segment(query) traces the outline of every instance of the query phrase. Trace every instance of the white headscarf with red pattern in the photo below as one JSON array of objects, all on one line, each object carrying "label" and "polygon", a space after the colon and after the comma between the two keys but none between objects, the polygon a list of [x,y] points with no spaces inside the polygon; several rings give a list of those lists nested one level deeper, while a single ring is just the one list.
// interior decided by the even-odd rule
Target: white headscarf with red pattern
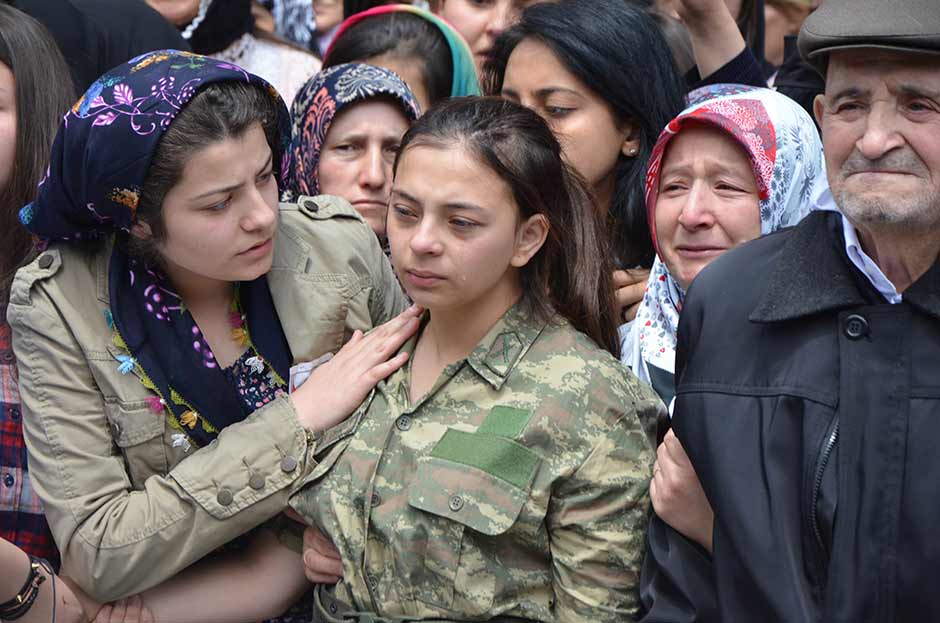
[{"label": "white headscarf with red pattern", "polygon": [[[654,217],[659,188],[661,167],[666,146],[690,121],[711,126],[726,132],[744,148],[751,162],[760,196],[759,204],[762,235],[796,224],[810,211],[813,199],[827,186],[826,173],[821,140],[812,119],[796,102],[770,89],[733,85],[713,85],[693,91],[689,97],[690,105],[671,122],[661,134],[653,151],[648,169],[646,193],[647,212],[654,243],[658,250]],[[641,380],[650,382],[649,365],[674,374],[676,337],[684,293],[657,255],[647,285],[647,290],[634,321],[621,327],[624,363],[630,366]]]}]

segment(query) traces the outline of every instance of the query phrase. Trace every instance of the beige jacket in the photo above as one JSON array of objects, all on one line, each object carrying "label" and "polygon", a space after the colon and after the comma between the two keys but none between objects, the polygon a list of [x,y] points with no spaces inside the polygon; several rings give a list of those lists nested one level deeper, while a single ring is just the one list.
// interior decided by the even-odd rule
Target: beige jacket
[{"label": "beige jacket", "polygon": [[[108,275],[110,244],[91,251],[77,245],[55,244],[16,274],[7,315],[13,332],[31,477],[62,555],[62,571],[98,600],[108,601],[143,590],[165,580],[208,553],[284,510],[289,496],[312,470],[314,451],[323,448],[342,432],[334,429],[318,438],[305,434],[288,399],[279,399],[224,430],[208,448],[187,450],[173,444],[172,428],[146,406],[150,393],[133,374],[120,375],[105,311],[109,306]],[[408,304],[370,228],[346,202],[332,197],[301,198],[298,205],[282,205],[273,263],[268,279],[275,305],[296,364],[336,351],[354,329],[368,329],[393,317]]]}]

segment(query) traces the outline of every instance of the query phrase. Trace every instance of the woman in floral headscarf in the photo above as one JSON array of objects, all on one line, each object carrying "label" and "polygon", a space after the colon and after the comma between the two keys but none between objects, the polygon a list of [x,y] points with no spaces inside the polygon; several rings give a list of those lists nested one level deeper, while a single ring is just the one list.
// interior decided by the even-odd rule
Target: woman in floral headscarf
[{"label": "woman in floral headscarf", "polygon": [[[795,224],[809,212],[811,196],[826,183],[821,141],[810,117],[790,99],[771,90],[737,85],[714,85],[690,93],[690,105],[666,126],[653,150],[647,176],[646,199],[650,228],[657,254],[636,320],[621,327],[623,361],[643,380],[650,383],[668,406],[674,395],[674,359],[679,316],[685,292],[695,275],[720,253],[748,240]],[[728,177],[692,175],[677,152],[707,144],[691,134],[710,134],[704,141],[729,153],[723,164],[733,159],[740,163],[744,178],[735,186]],[[748,218],[743,235],[737,234],[735,218]],[[717,161],[717,151],[699,152],[703,166],[710,155]],[[671,168],[683,169],[670,177]]]},{"label": "woman in floral headscarf", "polygon": [[[812,119],[800,106],[787,97],[767,89],[734,85],[713,85],[690,93],[690,105],[665,128],[654,148],[647,175],[646,199],[649,221],[657,254],[636,319],[621,327],[622,359],[640,379],[650,384],[670,408],[675,394],[675,352],[679,318],[685,293],[695,276],[720,254],[742,243],[796,224],[810,211],[813,197],[827,185],[821,141]],[[689,461],[676,437],[669,431],[660,447],[651,485],[651,498],[657,514],[681,533],[711,548],[711,511]]]},{"label": "woman in floral headscarf", "polygon": [[352,63],[334,66],[317,74],[298,92],[291,109],[292,132],[290,149],[292,157],[284,198],[289,201],[303,195],[334,195],[349,201],[370,225],[381,242],[385,240],[385,217],[392,178],[392,165],[402,137],[419,113],[419,107],[410,89],[397,75],[387,69],[363,64]]},{"label": "woman in floral headscarf", "polygon": [[[313,467],[313,452],[330,446],[337,436],[321,432],[346,418],[379,379],[405,361],[387,358],[417,327],[414,309],[361,337],[407,305],[374,236],[348,204],[332,197],[303,198],[299,205],[277,205],[280,182],[290,167],[288,110],[270,84],[232,64],[188,53],[161,51],[138,57],[102,76],[66,115],[53,144],[50,168],[33,202],[22,209],[19,218],[44,248],[36,261],[18,271],[10,292],[8,315],[14,338],[31,477],[62,555],[62,571],[94,598],[104,602],[147,589],[282,512],[292,490]],[[339,351],[288,396],[292,367]],[[251,621],[279,614],[249,601],[240,612]],[[182,616],[203,621],[193,606],[213,601],[197,599]],[[226,596],[226,605],[237,606],[242,595]]]}]

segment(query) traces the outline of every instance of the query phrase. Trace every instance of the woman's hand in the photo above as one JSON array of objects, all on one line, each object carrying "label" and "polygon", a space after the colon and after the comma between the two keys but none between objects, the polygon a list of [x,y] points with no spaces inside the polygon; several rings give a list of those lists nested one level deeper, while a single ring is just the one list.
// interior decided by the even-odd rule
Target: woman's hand
[{"label": "woman's hand", "polygon": [[306,576],[309,581],[315,584],[336,584],[343,576],[341,556],[339,550],[320,532],[315,528],[307,526],[304,532],[303,541],[303,562]]},{"label": "woman's hand", "polygon": [[94,623],[154,623],[155,619],[150,611],[146,606],[142,598],[138,594],[112,603],[103,605],[94,620]]},{"label": "woman's hand", "polygon": [[316,368],[308,379],[290,395],[301,425],[315,432],[325,430],[347,418],[362,402],[378,382],[400,368],[408,358],[407,353],[395,353],[418,329],[422,310],[416,306],[412,306],[387,323],[376,328],[366,335],[357,330],[352,337],[332,359]]},{"label": "woman's hand", "polygon": [[673,431],[670,430],[657,450],[657,457],[653,469],[653,476],[650,486],[650,495],[654,509],[659,517],[678,532],[695,541],[711,553],[714,515],[689,458]]},{"label": "woman's hand", "polygon": [[647,280],[650,273],[649,269],[637,268],[636,269],[618,270],[613,272],[613,279],[617,304],[621,312],[621,317],[624,322],[633,321],[645,293]]}]

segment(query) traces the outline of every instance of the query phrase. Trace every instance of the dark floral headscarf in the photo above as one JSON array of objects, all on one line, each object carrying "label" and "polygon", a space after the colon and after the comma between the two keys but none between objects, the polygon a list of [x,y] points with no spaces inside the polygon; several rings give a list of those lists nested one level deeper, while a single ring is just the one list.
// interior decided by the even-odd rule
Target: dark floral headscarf
[{"label": "dark floral headscarf", "polygon": [[295,97],[291,110],[292,134],[290,147],[293,165],[287,180],[284,201],[291,201],[302,195],[319,195],[318,166],[322,147],[334,118],[345,107],[378,97],[388,97],[399,104],[409,122],[416,120],[419,115],[419,106],[412,92],[402,79],[387,69],[359,63],[349,63],[335,66],[322,71],[311,78]]},{"label": "dark floral headscarf", "polygon": [[258,85],[271,93],[278,103],[282,141],[274,156],[282,187],[284,176],[290,167],[286,144],[289,139],[289,116],[280,96],[267,82],[235,65],[187,52],[164,50],[139,56],[105,74],[94,83],[65,116],[54,143],[49,172],[39,187],[35,201],[21,209],[20,219],[26,228],[39,238],[47,240],[73,240],[97,237],[119,230],[128,231],[134,219],[141,190],[160,139],[178,113],[202,87],[216,82],[239,81]]},{"label": "dark floral headscarf", "polygon": [[[97,80],[65,116],[54,143],[50,168],[39,188],[36,200],[22,209],[19,217],[28,230],[46,243],[114,236],[115,240],[109,264],[110,309],[98,321],[112,326],[114,342],[123,351],[114,362],[120,374],[135,374],[153,394],[149,402],[154,414],[164,414],[176,432],[173,443],[188,448],[208,444],[223,427],[246,418],[254,408],[248,406],[222,372],[194,320],[160,268],[127,253],[128,236],[152,159],[160,140],[178,114],[205,85],[231,81],[255,84],[269,93],[279,110],[280,141],[272,146],[276,169],[283,176],[289,168],[289,122],[287,109],[277,92],[267,82],[234,65],[191,53],[166,50],[146,54],[112,70]],[[264,275],[252,281],[237,284],[232,323],[251,351],[250,365],[281,387],[288,374],[291,357]],[[96,322],[83,317],[75,322]]]}]

